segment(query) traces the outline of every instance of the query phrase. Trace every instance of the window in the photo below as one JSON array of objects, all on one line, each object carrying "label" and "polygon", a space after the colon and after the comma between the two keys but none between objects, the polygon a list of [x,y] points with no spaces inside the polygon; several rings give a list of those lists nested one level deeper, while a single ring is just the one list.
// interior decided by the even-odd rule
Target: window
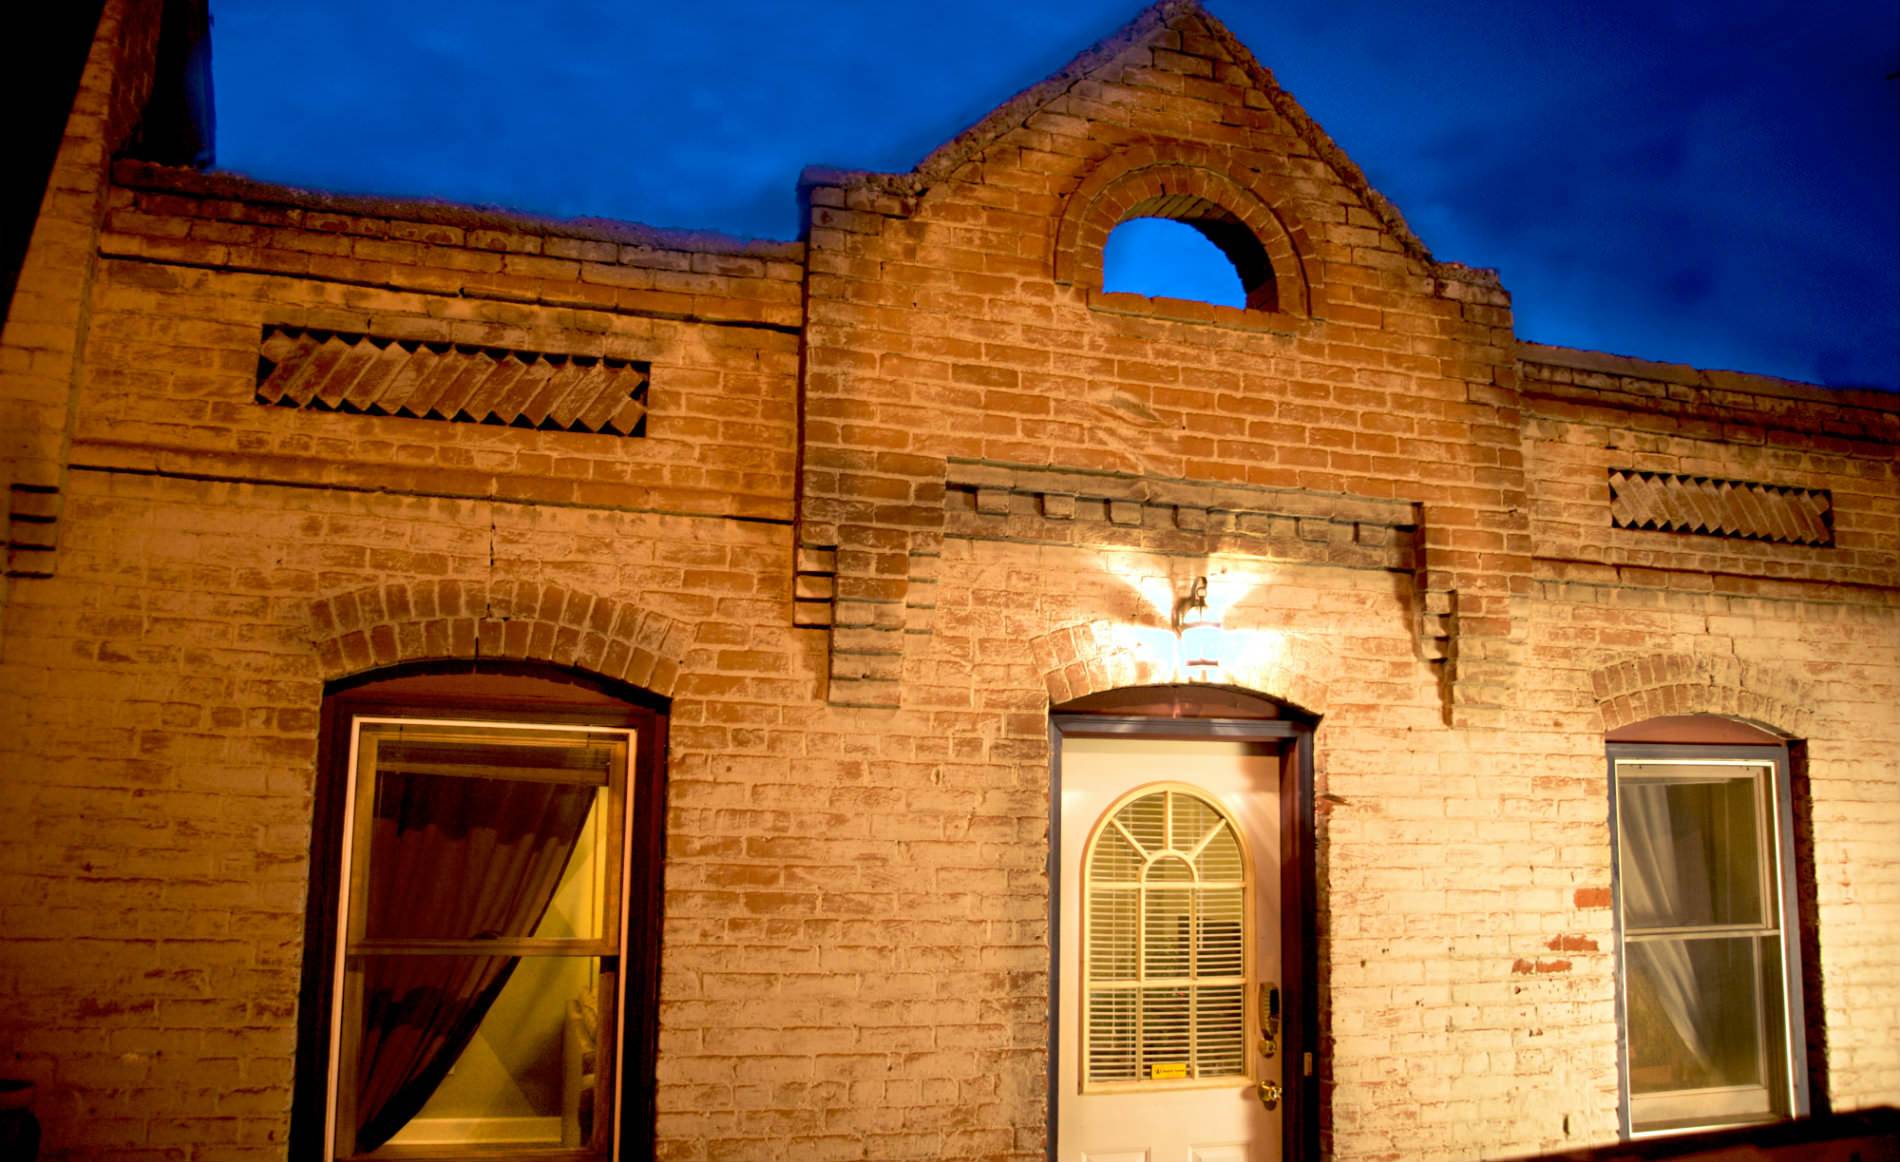
[{"label": "window", "polygon": [[1197,301],[1238,308],[1247,306],[1247,292],[1231,259],[1191,224],[1159,218],[1132,218],[1118,225],[1110,234],[1104,249],[1104,290]]},{"label": "window", "polygon": [[1793,874],[1793,834],[1787,751],[1784,745],[1678,745],[1612,742],[1610,746],[1620,978],[1625,1127],[1632,1135],[1795,1117],[1807,1111],[1799,941]]},{"label": "window", "polygon": [[1144,199],[1128,209],[1111,232],[1104,248],[1104,292],[1124,291],[1162,297],[1177,297],[1260,311],[1276,311],[1282,308],[1272,261],[1260,239],[1238,214],[1202,197],[1176,193],[1163,193]]},{"label": "window", "polygon": [[298,1158],[464,1158],[520,1152],[574,1159],[632,1158],[651,1149],[654,885],[657,881],[659,714],[582,685],[533,675],[463,674],[401,677],[334,697],[326,703],[325,766],[316,833],[293,1136]]},{"label": "window", "polygon": [[1239,831],[1221,807],[1192,788],[1144,788],[1108,811],[1090,839],[1085,855],[1083,959],[1084,1089],[1117,1083],[1189,1082],[1247,1076],[1247,922],[1250,885]]}]

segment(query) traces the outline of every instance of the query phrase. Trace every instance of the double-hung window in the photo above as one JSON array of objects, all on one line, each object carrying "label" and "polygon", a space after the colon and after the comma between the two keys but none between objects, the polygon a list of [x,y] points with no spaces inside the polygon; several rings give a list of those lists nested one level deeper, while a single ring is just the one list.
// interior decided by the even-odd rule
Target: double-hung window
[{"label": "double-hung window", "polygon": [[[518,676],[501,686],[536,696],[515,704],[490,699],[398,698],[388,688],[333,698],[320,809],[312,923],[299,1060],[298,1156],[311,1159],[456,1158],[523,1153],[579,1160],[631,1157],[622,1140],[644,1132],[651,1090],[651,882],[658,865],[652,826],[656,715],[603,699],[555,702],[548,695],[581,696],[575,689]],[[386,685],[413,692],[417,681],[399,678]]]},{"label": "double-hung window", "polygon": [[1793,873],[1793,831],[1786,747],[1611,743],[1610,750],[1620,966],[1621,1057],[1625,1132],[1635,1135],[1777,1119],[1805,1113],[1806,1101],[1799,934]]}]

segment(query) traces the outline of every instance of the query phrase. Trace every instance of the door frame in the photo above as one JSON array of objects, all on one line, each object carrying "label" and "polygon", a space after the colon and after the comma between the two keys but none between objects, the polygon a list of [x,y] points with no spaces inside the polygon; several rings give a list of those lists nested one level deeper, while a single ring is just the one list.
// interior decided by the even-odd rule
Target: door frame
[{"label": "door frame", "polygon": [[1303,717],[1265,719],[1127,716],[1055,711],[1050,714],[1050,816],[1048,861],[1050,956],[1047,1137],[1046,1154],[1049,1162],[1056,1161],[1059,1105],[1062,1099],[1058,1078],[1059,1039],[1068,1034],[1059,1022],[1062,957],[1060,914],[1062,748],[1066,738],[1135,736],[1159,739],[1260,741],[1280,744],[1281,937],[1283,1089],[1283,1162],[1315,1162],[1319,1156],[1319,1072],[1316,857],[1315,853],[1313,740],[1316,721]]}]

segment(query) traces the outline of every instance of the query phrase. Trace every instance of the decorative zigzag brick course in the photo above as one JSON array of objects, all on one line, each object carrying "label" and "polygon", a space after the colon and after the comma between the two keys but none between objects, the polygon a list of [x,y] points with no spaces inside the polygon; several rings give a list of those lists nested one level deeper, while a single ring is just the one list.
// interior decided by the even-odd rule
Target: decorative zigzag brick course
[{"label": "decorative zigzag brick course", "polygon": [[320,410],[628,436],[644,436],[649,366],[629,361],[431,344],[287,327],[267,327],[262,341],[256,400],[263,404]]},{"label": "decorative zigzag brick course", "polygon": [[1700,534],[1792,544],[1830,546],[1834,543],[1831,519],[1832,501],[1830,492],[1686,475],[1612,468],[1609,472],[1612,520],[1615,527]]}]

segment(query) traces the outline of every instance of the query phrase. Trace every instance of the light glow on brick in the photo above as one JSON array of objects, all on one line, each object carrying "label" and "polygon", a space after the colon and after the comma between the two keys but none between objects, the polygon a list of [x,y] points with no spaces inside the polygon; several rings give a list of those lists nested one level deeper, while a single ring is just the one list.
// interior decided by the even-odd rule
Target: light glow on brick
[{"label": "light glow on brick", "polygon": [[[1206,623],[1177,633],[1173,627],[1176,604],[1188,595],[1196,577],[1176,579],[1144,569],[1147,560],[1114,554],[1103,558],[1102,570],[1127,585],[1163,624],[1118,620],[1109,627],[1113,649],[1130,657],[1141,673],[1174,682],[1258,684],[1245,682],[1245,676],[1273,674],[1286,653],[1286,634],[1280,630],[1228,628],[1229,613],[1240,608],[1249,595],[1271,583],[1270,573],[1255,562],[1220,562],[1206,577]],[[1216,659],[1213,665],[1191,665],[1192,660]]]}]

